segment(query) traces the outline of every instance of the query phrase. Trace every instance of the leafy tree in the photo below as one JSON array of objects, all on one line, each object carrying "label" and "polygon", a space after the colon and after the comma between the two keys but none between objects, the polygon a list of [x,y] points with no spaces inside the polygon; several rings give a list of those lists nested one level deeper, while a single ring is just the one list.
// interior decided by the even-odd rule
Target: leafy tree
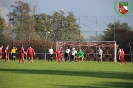
[{"label": "leafy tree", "polygon": [[127,52],[125,53],[130,53],[129,47],[129,43],[133,43],[133,31],[129,25],[127,24],[129,23],[123,22],[125,23],[120,23],[120,21],[116,21],[115,23],[108,23],[110,24],[106,26],[108,27],[107,31],[105,31],[105,35],[101,37],[102,40],[107,41],[114,41],[114,37],[115,35],[115,40],[117,44],[118,44],[120,48],[122,48]]},{"label": "leafy tree", "polygon": [[47,33],[49,32],[51,36],[49,36],[49,39],[54,39],[55,41],[58,40],[78,40],[79,38],[79,26],[76,22],[77,20],[72,12],[68,12],[68,16],[65,16],[63,11],[59,11],[61,12],[55,12],[51,15],[48,15],[44,13],[40,14],[36,14],[35,16],[36,22],[35,30],[41,32],[47,32]]},{"label": "leafy tree", "polygon": [[5,21],[0,15],[0,43],[1,45],[0,46],[3,45],[4,39],[5,37],[3,31],[4,33]]},{"label": "leafy tree", "polygon": [[35,31],[34,27],[36,23],[35,22],[34,18],[35,8],[34,8],[33,12],[30,5],[28,5],[30,4],[22,1],[18,1],[14,3],[17,5],[11,5],[11,8],[13,8],[13,11],[8,14],[9,20],[11,24],[12,22],[13,27],[14,25],[14,30],[13,30],[15,38],[15,39],[20,40],[29,40],[27,39],[31,38],[30,36],[30,32],[31,32]]},{"label": "leafy tree", "polygon": [[[51,44],[55,44],[56,41],[61,41],[59,40],[66,41],[76,41],[83,38],[84,37],[80,36],[79,26],[76,22],[77,20],[74,15],[73,12],[68,12],[68,14],[66,17],[65,14],[62,10],[59,12],[54,12],[52,15],[44,13],[38,14],[34,13],[36,12],[36,6],[38,5],[34,5],[33,8],[29,5],[31,4],[22,1],[18,1],[14,3],[16,4],[14,5],[12,5],[13,11],[8,14],[9,19],[10,23],[12,23],[14,29],[12,31],[14,42],[15,46],[18,44],[26,44],[26,41],[28,45],[29,44],[43,46],[40,48],[48,48],[45,46],[49,46]],[[40,53],[39,49],[35,51],[37,52],[38,50]]]}]

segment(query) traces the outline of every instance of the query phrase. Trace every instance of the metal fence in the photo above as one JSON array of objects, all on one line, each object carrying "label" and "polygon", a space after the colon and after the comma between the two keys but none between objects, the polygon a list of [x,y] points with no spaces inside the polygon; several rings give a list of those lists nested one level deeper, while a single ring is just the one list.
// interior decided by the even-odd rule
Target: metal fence
[{"label": "metal fence", "polygon": [[[15,31],[8,33],[8,36],[10,36],[6,39],[5,40],[9,40],[5,43],[10,45],[9,51],[11,50],[12,46],[17,46],[15,47],[20,48],[21,45],[24,45],[26,51],[29,45],[33,45],[33,46],[36,51],[36,57],[43,58],[43,59],[47,57],[49,55],[45,55],[48,53],[48,49],[52,46],[55,50],[55,45],[56,41],[63,41],[66,37],[69,32],[61,30],[62,31],[55,32],[51,31],[47,32],[15,32]],[[122,23],[125,22],[127,22],[129,26],[133,29],[133,15],[131,15],[126,17],[114,16],[82,16],[76,17],[77,21],[77,25],[78,23],[80,26],[80,35],[82,35],[83,37],[84,35],[85,41],[99,41],[101,35],[104,35],[104,31],[106,31],[107,27],[107,26],[109,23],[113,23],[118,20]],[[66,40],[68,39],[68,41],[73,41],[75,40],[71,40],[71,36],[76,36],[75,37],[75,39],[76,41],[80,39],[79,36],[79,35],[75,35],[72,33],[70,37],[69,35],[68,38]],[[129,54],[127,54],[126,57],[132,56]],[[114,32],[114,42],[116,38]],[[4,41],[2,40],[0,40],[2,42]]]}]

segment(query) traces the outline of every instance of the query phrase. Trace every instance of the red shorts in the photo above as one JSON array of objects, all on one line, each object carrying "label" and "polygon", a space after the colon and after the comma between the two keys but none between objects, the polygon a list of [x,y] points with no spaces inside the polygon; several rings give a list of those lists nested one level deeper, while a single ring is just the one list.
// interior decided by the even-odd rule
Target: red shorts
[{"label": "red shorts", "polygon": [[60,55],[55,58],[59,59],[61,58],[61,55]]},{"label": "red shorts", "polygon": [[0,56],[2,56],[2,52],[0,52]]},{"label": "red shorts", "polygon": [[8,53],[5,53],[5,56],[8,57]]},{"label": "red shorts", "polygon": [[24,53],[20,53],[20,58],[24,58]]},{"label": "red shorts", "polygon": [[33,54],[31,53],[29,53],[28,56],[29,58],[33,58]]}]

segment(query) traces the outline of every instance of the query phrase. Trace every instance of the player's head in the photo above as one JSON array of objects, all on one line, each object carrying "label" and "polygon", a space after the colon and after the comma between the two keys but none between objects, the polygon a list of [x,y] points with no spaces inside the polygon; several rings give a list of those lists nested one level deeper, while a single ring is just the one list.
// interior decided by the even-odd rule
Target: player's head
[{"label": "player's head", "polygon": [[6,46],[9,47],[9,45]]},{"label": "player's head", "polygon": [[9,47],[9,45],[7,45],[6,48],[7,50]]},{"label": "player's head", "polygon": [[73,50],[75,50],[74,46],[72,49]]},{"label": "player's head", "polygon": [[23,47],[23,45],[20,46]]},{"label": "player's head", "polygon": [[28,46],[31,47],[31,45]]}]

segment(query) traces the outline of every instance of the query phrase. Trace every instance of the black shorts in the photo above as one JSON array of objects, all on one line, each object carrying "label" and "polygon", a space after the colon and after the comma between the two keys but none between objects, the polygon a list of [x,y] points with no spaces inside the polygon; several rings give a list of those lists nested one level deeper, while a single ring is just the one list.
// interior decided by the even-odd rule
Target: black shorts
[{"label": "black shorts", "polygon": [[12,53],[12,58],[16,58],[16,53]]},{"label": "black shorts", "polygon": [[76,55],[71,55],[71,59],[72,57],[74,60],[75,56]]},{"label": "black shorts", "polygon": [[53,57],[53,54],[48,55],[51,57]]},{"label": "black shorts", "polygon": [[98,55],[98,57],[101,57],[101,55]]},{"label": "black shorts", "polygon": [[65,53],[65,58],[68,58],[69,54],[67,53]]},{"label": "black shorts", "polygon": [[12,56],[16,56],[16,53],[12,53]]}]

